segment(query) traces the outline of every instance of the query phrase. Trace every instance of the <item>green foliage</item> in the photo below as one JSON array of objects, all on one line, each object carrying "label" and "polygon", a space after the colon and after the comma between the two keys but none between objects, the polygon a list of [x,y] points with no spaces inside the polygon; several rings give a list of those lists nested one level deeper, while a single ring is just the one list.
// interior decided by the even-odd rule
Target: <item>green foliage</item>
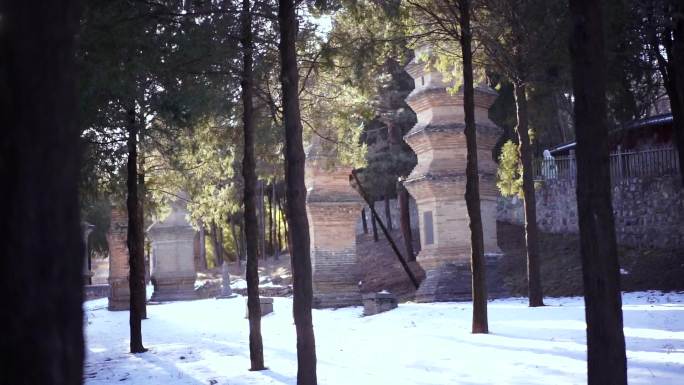
[{"label": "green foliage", "polygon": [[497,173],[497,182],[496,184],[503,197],[517,196],[522,199],[523,197],[522,182],[522,164],[520,161],[518,145],[509,140],[502,147]]}]

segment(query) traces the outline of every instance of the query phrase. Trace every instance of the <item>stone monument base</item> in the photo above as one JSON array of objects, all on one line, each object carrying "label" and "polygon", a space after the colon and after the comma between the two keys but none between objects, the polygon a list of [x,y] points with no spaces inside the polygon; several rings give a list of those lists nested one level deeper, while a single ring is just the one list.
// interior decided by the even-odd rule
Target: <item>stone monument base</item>
[{"label": "stone monument base", "polygon": [[120,311],[129,310],[130,302],[130,292],[128,279],[121,279],[114,281],[110,280],[109,284],[108,303],[108,310],[113,311]]},{"label": "stone monument base", "polygon": [[471,299],[471,273],[469,263],[445,262],[436,267],[426,270],[426,276],[415,294],[415,302],[438,302],[461,301],[466,301]]},{"label": "stone monument base", "polygon": [[[260,302],[260,312],[262,317],[273,312],[273,298],[269,297],[261,297],[259,298]],[[248,299],[246,297],[245,299],[245,303],[246,309],[245,318],[249,318],[249,310],[247,307],[247,303]]]},{"label": "stone monument base", "polygon": [[191,300],[200,299],[194,287],[195,277],[191,278],[161,279],[157,278],[152,280],[154,290],[151,299],[154,302],[177,301]]},{"label": "stone monument base", "polygon": [[364,308],[363,315],[368,316],[377,314],[391,310],[398,307],[397,298],[392,293],[386,292],[380,292],[378,293],[372,293],[363,295],[363,304]]},{"label": "stone monument base", "polygon": [[[445,262],[435,268],[427,269],[425,278],[416,292],[415,297],[415,302],[445,302],[472,301],[472,274],[469,262]],[[507,294],[503,287],[498,269],[499,265],[498,263],[502,255],[497,253],[485,253],[487,290],[488,298],[498,298],[503,297]]]},{"label": "stone monument base", "polygon": [[355,291],[339,291],[328,293],[323,293],[314,291],[313,302],[313,308],[319,309],[328,308],[339,308],[351,306],[358,306],[362,304],[362,298],[360,292],[357,287]]}]

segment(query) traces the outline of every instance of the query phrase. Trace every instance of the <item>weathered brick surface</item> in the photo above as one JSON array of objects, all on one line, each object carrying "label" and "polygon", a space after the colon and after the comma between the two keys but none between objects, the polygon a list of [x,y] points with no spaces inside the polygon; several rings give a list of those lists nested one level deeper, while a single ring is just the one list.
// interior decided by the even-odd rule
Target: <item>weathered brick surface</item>
[{"label": "weathered brick surface", "polygon": [[129,310],[129,297],[130,295],[128,278],[129,274],[129,265],[128,261],[129,255],[127,245],[127,238],[128,220],[126,211],[123,208],[113,207],[111,213],[110,227],[107,234],[107,238],[109,249],[109,273],[108,282],[109,286],[108,301],[108,310]]},{"label": "weathered brick surface", "polygon": [[152,244],[152,259],[151,278],[154,288],[152,301],[169,301],[198,299],[194,286],[196,278],[196,271],[194,255],[194,240],[196,232],[188,222],[186,218],[187,212],[183,203],[175,202],[172,206],[172,212],[163,221],[153,224],[147,231]]},{"label": "weathered brick surface", "polygon": [[[470,291],[470,275],[463,272],[470,259],[470,238],[469,221],[464,197],[466,180],[465,172],[467,155],[464,131],[463,98],[462,92],[453,95],[446,89],[454,84],[445,81],[439,71],[415,59],[405,69],[414,79],[417,88],[407,97],[407,102],[417,115],[417,123],[404,138],[417,155],[418,163],[405,182],[407,188],[416,201],[420,223],[421,250],[417,259],[426,272],[426,278],[416,294],[417,299],[429,301],[457,300]],[[501,130],[488,118],[488,110],[496,97],[496,93],[487,87],[477,87],[475,91],[475,110],[477,128],[478,166],[480,177],[480,193],[485,249],[486,253],[499,253],[496,236],[496,207],[497,191],[495,185],[496,165],[491,156],[491,151],[497,140]],[[429,48],[421,47],[416,50],[416,58],[430,57]]]},{"label": "weathered brick surface", "polygon": [[320,144],[315,140],[308,152],[306,165],[307,199],[307,212],[310,234],[314,299],[313,305],[318,308],[333,307],[341,307],[361,304],[361,295],[358,285],[360,274],[357,264],[355,227],[362,205],[362,200],[349,184],[350,167],[328,167],[327,162],[328,158],[320,152]]}]

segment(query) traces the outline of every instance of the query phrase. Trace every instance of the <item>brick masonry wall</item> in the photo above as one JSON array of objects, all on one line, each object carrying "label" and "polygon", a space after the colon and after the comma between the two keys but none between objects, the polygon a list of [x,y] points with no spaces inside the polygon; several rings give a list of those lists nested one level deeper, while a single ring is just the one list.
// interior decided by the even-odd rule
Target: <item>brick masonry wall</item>
[{"label": "brick masonry wall", "polygon": [[[615,216],[616,234],[619,244],[637,247],[652,248],[684,248],[684,190],[678,177],[644,177],[642,178],[628,178],[615,183],[612,188],[613,208]],[[557,180],[553,181],[545,181],[537,191],[537,222],[541,231],[552,233],[578,233],[578,225],[575,182],[566,180]],[[516,198],[499,198],[497,209],[497,220],[517,224],[524,224],[523,202]]]},{"label": "brick masonry wall", "polygon": [[110,288],[108,297],[109,301],[108,308],[111,310],[127,310],[129,305],[129,292],[128,277],[129,273],[128,258],[127,237],[128,219],[125,209],[119,208],[113,208],[111,214],[111,221],[109,230],[107,234],[107,239],[110,253],[109,258],[109,272],[108,283]]}]

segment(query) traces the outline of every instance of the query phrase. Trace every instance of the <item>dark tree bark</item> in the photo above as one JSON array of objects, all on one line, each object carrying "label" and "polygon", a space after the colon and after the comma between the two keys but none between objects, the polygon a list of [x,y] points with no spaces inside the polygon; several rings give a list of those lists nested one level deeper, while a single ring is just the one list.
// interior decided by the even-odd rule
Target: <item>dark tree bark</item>
[{"label": "dark tree bark", "polygon": [[532,150],[530,145],[526,91],[526,84],[519,82],[514,82],[514,92],[518,123],[516,127],[519,144],[519,154],[522,164],[523,194],[525,217],[525,227],[527,259],[528,297],[530,307],[543,306],[543,293],[540,275],[538,237],[538,229],[536,217],[536,203],[532,159]]},{"label": "dark tree bark", "polygon": [[242,255],[244,260],[246,261],[247,250],[246,243],[246,238],[244,224],[242,221],[239,226],[240,235],[240,239],[241,255]]},{"label": "dark tree bark", "polygon": [[219,266],[222,259],[220,256],[221,252],[221,248],[220,243],[218,232],[218,227],[214,221],[212,221],[211,226],[211,237],[214,254],[214,267]]},{"label": "dark tree bark", "polygon": [[216,229],[217,245],[218,249],[216,261],[217,266],[222,266],[225,260],[226,255],[224,247],[224,242],[223,229],[221,226],[217,225]]},{"label": "dark tree bark", "polygon": [[684,5],[681,1],[673,0],[669,0],[666,6],[666,14],[672,15],[671,18],[672,25],[665,28],[663,35],[662,44],[666,50],[667,60],[660,53],[660,45],[656,45],[658,50],[657,55],[660,71],[663,77],[665,88],[669,98],[673,119],[674,142],[678,151],[681,181],[684,186],[684,21],[682,16],[684,13]]},{"label": "dark tree bark", "polygon": [[470,221],[471,239],[471,258],[472,280],[473,314],[472,333],[488,333],[486,270],[484,255],[483,233],[480,206],[479,181],[474,103],[473,74],[470,17],[471,5],[470,0],[458,0],[460,32],[460,41],[463,64],[463,84],[465,127],[464,132],[466,139],[467,152],[465,200]]},{"label": "dark tree bark", "polygon": [[587,332],[588,385],[627,385],[627,373],[621,304],[620,280],[611,197],[605,91],[606,83],[601,3],[590,0],[570,0],[570,9],[573,29],[570,40],[571,62],[575,105],[574,109],[577,146],[577,195],[581,258],[582,262]]},{"label": "dark tree bark", "polygon": [[303,145],[299,98],[299,80],[296,53],[296,37],[298,26],[295,10],[295,0],[280,0],[278,14],[280,38],[279,49],[281,57],[281,73],[283,108],[283,121],[285,128],[285,177],[287,188],[287,211],[292,247],[291,252],[293,276],[293,310],[297,336],[297,354],[298,362],[297,385],[317,385],[315,341],[312,320],[312,270],[310,254],[309,226],[306,211],[306,190],[304,179],[305,156]]},{"label": "dark tree bark", "polygon": [[129,279],[130,301],[129,323],[130,329],[130,353],[139,353],[147,351],[142,344],[141,320],[145,317],[145,303],[146,299],[145,286],[144,243],[142,211],[140,207],[140,199],[138,191],[137,150],[139,124],[136,119],[135,102],[127,108],[127,128],[128,134],[127,145],[128,149],[127,168],[127,208],[128,216],[127,245],[129,253]]},{"label": "dark tree bark", "polygon": [[362,208],[361,214],[362,226],[364,234],[368,234],[368,228],[366,216],[365,208]]},{"label": "dark tree bark", "polygon": [[390,200],[389,195],[385,195],[384,197],[384,201],[385,215],[387,222],[387,227],[390,232],[393,228],[392,224],[391,211]]},{"label": "dark tree bark", "polygon": [[[684,186],[684,15],[684,3],[680,0],[671,0],[673,10],[672,15],[678,15],[678,17],[673,16],[673,37],[671,53],[673,65],[672,72],[677,71],[674,85],[677,95],[676,105],[671,101],[671,109],[673,112],[673,121],[675,133],[676,146],[678,150],[680,173],[682,183]],[[677,110],[677,118],[674,117],[675,113]]]},{"label": "dark tree bark", "polygon": [[236,232],[235,226],[236,228],[235,220],[233,216],[229,216],[229,224],[231,231],[231,235],[233,239],[234,249],[235,247],[236,260],[238,264],[239,267],[240,265],[240,261],[242,256],[241,253],[240,242],[237,231]]},{"label": "dark tree bark", "polygon": [[272,184],[271,189],[268,193],[268,207],[269,213],[268,217],[269,227],[269,238],[268,245],[270,254],[273,254],[275,249],[274,240],[274,222],[273,199],[273,194],[274,188]]},{"label": "dark tree bark", "polygon": [[265,234],[264,191],[264,185],[262,180],[257,179],[257,204],[258,226],[258,256],[263,259],[267,258],[266,257],[265,242]]},{"label": "dark tree bark", "polygon": [[[143,319],[147,319],[146,305],[146,292],[147,284],[150,280],[149,257],[149,251],[146,253],[145,241],[144,218],[144,203],[146,195],[145,177],[144,170],[144,150],[143,145],[139,142],[139,153],[137,157],[139,161],[139,165],[137,171],[137,179],[138,189],[137,193],[138,199],[138,208],[137,206],[138,216],[136,225],[137,239],[139,239],[143,263],[142,264],[144,281],[143,282],[143,294],[141,318]],[[143,127],[139,127],[138,136],[142,138],[144,134],[143,131]]]},{"label": "dark tree bark", "polygon": [[275,260],[279,260],[281,248],[281,243],[280,228],[277,205],[278,199],[276,178],[274,176],[273,189],[273,210],[274,232],[274,256]]},{"label": "dark tree bark", "polygon": [[200,223],[199,230],[199,268],[203,271],[207,271],[206,248],[206,230],[204,226],[204,223]]},{"label": "dark tree bark", "polygon": [[253,38],[250,0],[243,0],[241,14],[242,33],[241,42],[243,53],[243,69],[241,83],[243,108],[244,152],[242,170],[244,182],[244,219],[247,244],[247,256],[246,277],[248,298],[247,302],[250,333],[249,337],[251,370],[264,370],[263,346],[261,332],[261,315],[259,293],[258,258],[257,252],[259,239],[257,237],[259,233],[256,213],[255,190],[257,183],[255,156],[254,131],[253,82]]},{"label": "dark tree bark", "polygon": [[[375,216],[371,215],[371,222],[374,242],[378,242],[379,240],[377,228],[377,224]],[[371,212],[375,210],[375,201],[371,201],[369,205],[369,209]]]},{"label": "dark tree bark", "polygon": [[412,232],[411,228],[409,198],[409,194],[406,188],[398,181],[397,186],[398,201],[400,212],[400,227],[407,255],[407,261],[415,261],[416,259],[415,253],[413,247]]},{"label": "dark tree bark", "polygon": [[84,341],[83,336],[83,247],[79,219],[78,186],[81,152],[77,119],[77,105],[74,36],[77,32],[80,10],[78,1],[1,1],[2,28],[0,35],[0,139],[0,197],[5,204],[0,220],[0,287],[6,295],[0,304],[0,350],[2,357],[0,380],[3,384],[43,384],[62,385],[81,384],[83,380]]}]

